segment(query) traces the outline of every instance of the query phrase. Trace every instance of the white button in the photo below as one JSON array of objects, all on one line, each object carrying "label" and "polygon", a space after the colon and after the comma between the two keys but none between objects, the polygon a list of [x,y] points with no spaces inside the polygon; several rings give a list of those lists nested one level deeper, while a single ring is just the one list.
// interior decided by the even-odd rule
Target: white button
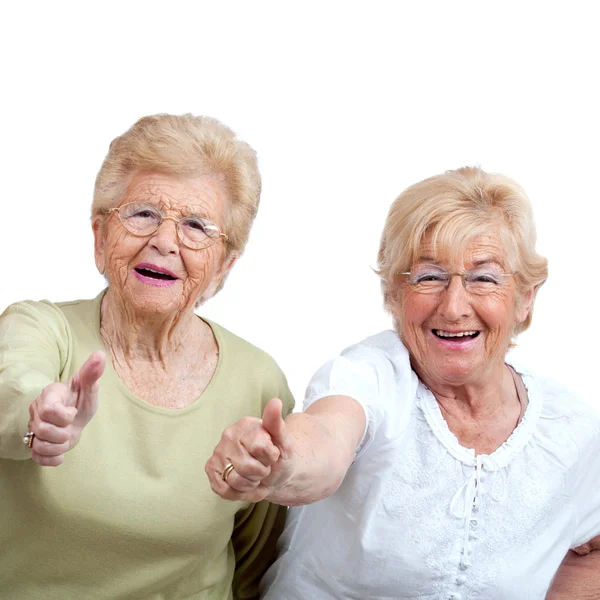
[{"label": "white button", "polygon": [[466,575],[462,574],[461,574],[457,577],[456,581],[458,585],[462,585],[466,583],[467,579]]},{"label": "white button", "polygon": [[471,527],[476,528],[478,527],[478,520],[475,518],[474,518],[470,520]]},{"label": "white button", "polygon": [[462,570],[467,570],[469,567],[470,565],[471,564],[465,561],[461,561],[460,565],[459,563],[459,568]]},{"label": "white button", "polygon": [[479,505],[476,503],[475,503],[472,508],[473,512],[478,512],[479,510]]},{"label": "white button", "polygon": [[474,540],[478,539],[476,533],[474,531],[470,531],[469,534],[469,539]]},{"label": "white button", "polygon": [[462,595],[459,593],[452,593],[450,597],[451,600],[462,600]]}]

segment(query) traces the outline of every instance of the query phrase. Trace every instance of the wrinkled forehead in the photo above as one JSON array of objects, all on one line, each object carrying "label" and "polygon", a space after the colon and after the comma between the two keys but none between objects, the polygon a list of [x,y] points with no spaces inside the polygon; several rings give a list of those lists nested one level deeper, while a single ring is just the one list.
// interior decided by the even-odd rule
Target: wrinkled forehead
[{"label": "wrinkled forehead", "polygon": [[177,186],[165,184],[158,185],[149,183],[144,183],[130,187],[121,204],[135,202],[149,204],[165,211],[169,210],[185,213],[193,213],[202,212],[205,203],[200,202],[198,196],[188,190],[181,189]]},{"label": "wrinkled forehead", "polygon": [[445,236],[429,232],[424,235],[414,257],[413,264],[428,262],[434,263],[454,272],[462,272],[482,265],[495,264],[508,271],[512,269],[513,262],[512,240],[506,231],[499,228],[485,232],[472,234],[466,233],[460,236],[454,236],[451,240],[445,239]]},{"label": "wrinkled forehead", "polygon": [[120,204],[135,202],[150,204],[164,211],[172,211],[183,214],[203,214],[217,212],[221,212],[225,196],[222,178],[217,175],[206,175],[196,178],[175,177],[170,175],[137,173],[129,184]]}]

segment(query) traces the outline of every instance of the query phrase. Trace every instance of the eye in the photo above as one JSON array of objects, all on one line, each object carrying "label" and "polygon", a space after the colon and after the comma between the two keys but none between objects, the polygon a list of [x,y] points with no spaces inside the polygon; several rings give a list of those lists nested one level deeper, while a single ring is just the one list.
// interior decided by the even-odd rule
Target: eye
[{"label": "eye", "polygon": [[184,225],[189,228],[196,231],[201,232],[206,232],[206,227],[204,223],[200,220],[198,219],[187,219],[184,221]]},{"label": "eye", "polygon": [[150,221],[157,222],[161,220],[160,214],[156,209],[151,206],[142,204],[137,204],[133,204],[125,205],[121,211],[121,216],[126,219],[130,220],[134,220],[141,224],[143,221]]},{"label": "eye", "polygon": [[484,284],[491,284],[495,285],[499,284],[499,278],[493,274],[485,273],[483,274],[477,274],[472,276],[471,281],[475,283]]},{"label": "eye", "polygon": [[152,219],[157,217],[157,214],[153,211],[149,209],[141,209],[134,212],[132,216],[138,218]]},{"label": "eye", "polygon": [[204,221],[198,217],[189,217],[191,218],[184,219],[181,223],[185,228],[196,234],[201,233],[210,234],[208,225]]},{"label": "eye", "polygon": [[430,272],[432,273],[425,273],[415,274],[413,277],[413,282],[417,284],[420,283],[435,282],[433,283],[439,282],[443,282],[447,281],[447,275],[442,273],[436,273]]}]

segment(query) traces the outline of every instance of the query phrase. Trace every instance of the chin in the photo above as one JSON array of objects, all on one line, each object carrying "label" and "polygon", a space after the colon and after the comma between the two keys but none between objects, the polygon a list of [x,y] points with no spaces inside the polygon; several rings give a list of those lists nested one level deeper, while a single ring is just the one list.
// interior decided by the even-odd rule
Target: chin
[{"label": "chin", "polygon": [[458,364],[448,365],[444,365],[437,369],[436,370],[439,378],[447,384],[460,385],[479,379],[483,373],[482,364],[475,364],[471,363],[467,364],[462,364]]},{"label": "chin", "polygon": [[128,299],[128,304],[137,312],[141,314],[156,315],[166,315],[179,312],[184,308],[184,304],[181,298],[172,295],[167,292],[155,291],[143,293],[132,293]]}]

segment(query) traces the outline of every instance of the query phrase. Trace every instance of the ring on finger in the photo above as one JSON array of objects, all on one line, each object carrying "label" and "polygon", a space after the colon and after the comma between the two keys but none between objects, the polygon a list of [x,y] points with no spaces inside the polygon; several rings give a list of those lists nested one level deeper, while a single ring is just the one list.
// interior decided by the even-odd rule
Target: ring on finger
[{"label": "ring on finger", "polygon": [[222,476],[223,481],[227,482],[229,476],[234,469],[234,466],[230,461],[225,467],[223,471]]},{"label": "ring on finger", "polygon": [[28,431],[23,437],[23,444],[27,447],[25,448],[31,449],[33,445],[33,442],[35,437],[35,433]]}]

